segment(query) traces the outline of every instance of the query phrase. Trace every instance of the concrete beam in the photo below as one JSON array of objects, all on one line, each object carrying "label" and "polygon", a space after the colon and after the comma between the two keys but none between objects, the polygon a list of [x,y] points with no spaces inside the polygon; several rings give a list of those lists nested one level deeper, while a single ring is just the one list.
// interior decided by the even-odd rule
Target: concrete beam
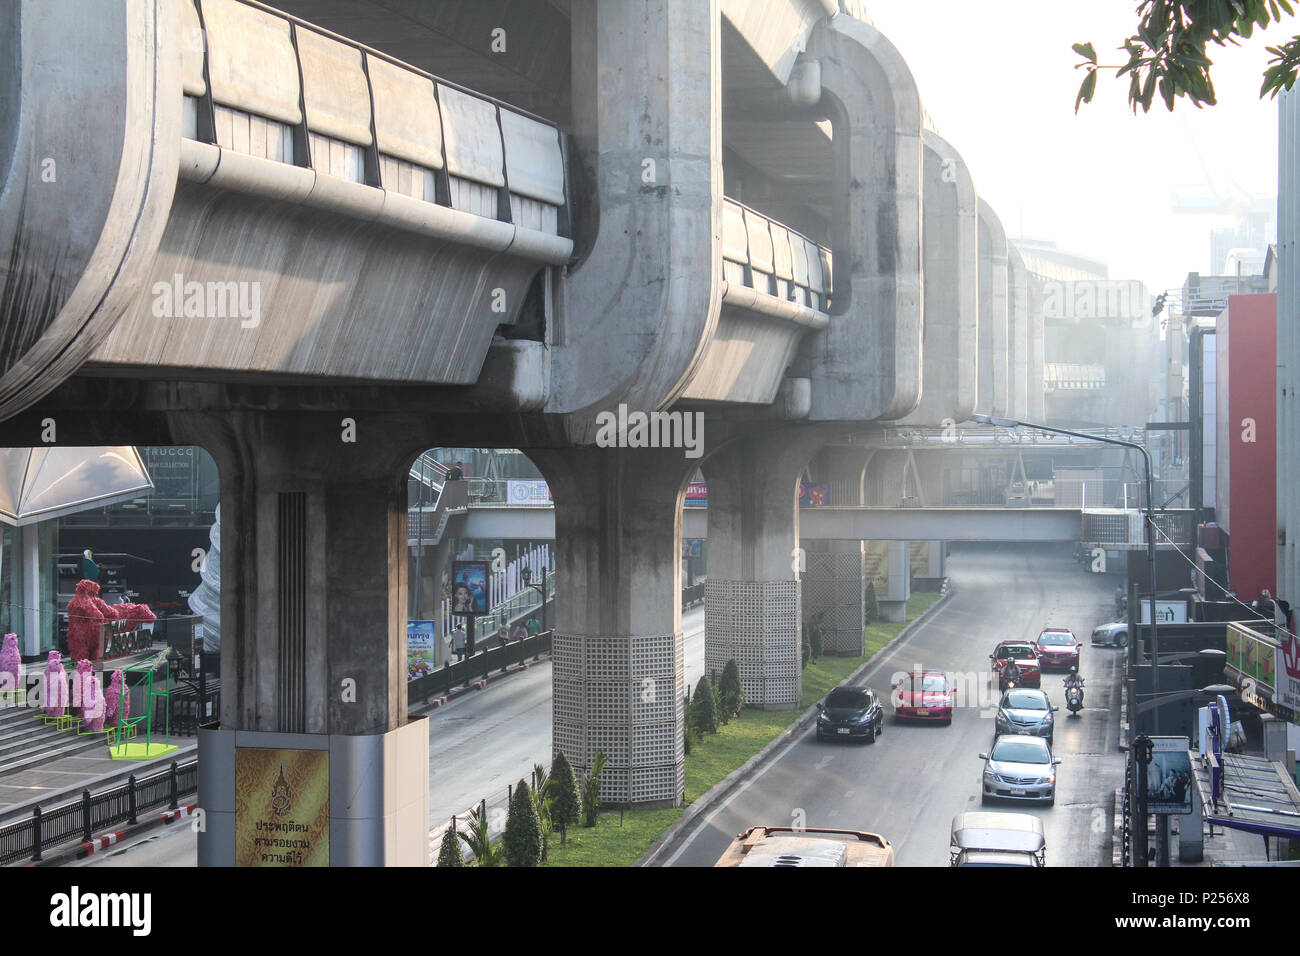
[{"label": "concrete beam", "polygon": [[1078,541],[1080,529],[1080,511],[1075,509],[982,506],[978,507],[878,508],[808,507],[800,509],[800,530],[806,537],[840,540],[922,540],[1023,542],[1036,541]]},{"label": "concrete beam", "polygon": [[822,108],[834,125],[833,302],[831,326],[810,343],[813,391],[812,420],[861,421],[902,418],[915,408],[921,397],[922,303],[922,112],[919,94],[904,59],[877,29],[847,15],[819,22],[809,42],[809,55],[822,63]]},{"label": "concrete beam", "polygon": [[984,200],[978,202],[979,216],[979,381],[977,410],[984,414],[1007,416],[1009,409],[1008,275],[1008,257],[1006,236],[999,218]]},{"label": "concrete beam", "polygon": [[181,3],[132,3],[107,6],[90,17],[79,0],[21,0],[0,10],[0,152],[4,182],[0,197],[0,260],[9,264],[3,279],[5,300],[16,304],[0,318],[0,421],[28,407],[75,373],[145,283],[167,220],[177,180],[182,122],[181,96]]},{"label": "concrete beam", "polygon": [[956,423],[965,421],[977,410],[979,346],[979,241],[976,192],[971,175],[960,155],[942,138],[927,128],[922,135],[925,148],[924,193],[924,301],[923,386],[921,403],[901,421],[907,424],[942,426],[947,418]]},{"label": "concrete beam", "polygon": [[591,240],[567,278],[551,356],[553,390],[545,410],[566,415],[566,431],[574,443],[593,443],[596,415],[625,403],[633,410],[663,409],[685,390],[717,325],[721,303],[721,52],[719,0],[577,0],[571,4],[575,166],[574,193],[592,197],[579,212],[574,234]]}]

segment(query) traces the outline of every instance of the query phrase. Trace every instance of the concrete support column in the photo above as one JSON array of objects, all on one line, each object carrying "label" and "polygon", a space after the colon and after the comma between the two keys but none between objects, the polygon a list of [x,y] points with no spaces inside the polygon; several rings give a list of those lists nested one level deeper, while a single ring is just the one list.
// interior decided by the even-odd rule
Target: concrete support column
[{"label": "concrete support column", "polygon": [[681,579],[681,510],[685,487],[698,462],[675,450],[585,448],[565,451],[528,451],[547,479],[555,501],[557,579],[564,585],[557,595],[553,644],[553,751],[563,751],[576,769],[587,770],[597,749],[607,757],[600,790],[603,803],[618,806],[679,806],[684,790],[683,718],[684,668],[680,599]]},{"label": "concrete support column", "polygon": [[979,296],[978,323],[979,356],[978,361],[978,409],[981,413],[1002,416],[1008,414],[1010,394],[1008,360],[1010,354],[1008,336],[1008,260],[1007,241],[1000,220],[984,200],[978,201]]},{"label": "concrete support column", "polygon": [[[805,540],[806,568],[801,575],[801,598],[804,627],[821,626],[822,653],[831,655],[860,656],[864,651],[866,568],[863,542],[851,540]],[[829,446],[816,456],[813,463],[814,479],[831,481],[833,504],[863,504],[865,470],[877,450],[858,446]]]},{"label": "concrete support column", "polygon": [[906,604],[911,595],[910,586],[910,562],[909,541],[889,541],[888,546],[888,586],[885,594],[878,596],[881,618],[886,621],[901,622],[906,620]]},{"label": "concrete support column", "polygon": [[[199,836],[200,865],[246,865],[258,861],[257,824],[300,822],[306,848],[289,855],[308,863],[336,865],[428,865],[428,731],[423,719],[408,722],[406,674],[407,565],[406,470],[421,445],[408,446],[413,430],[410,420],[345,419],[343,429],[337,416],[241,411],[202,421],[200,441],[213,455],[221,474],[222,629],[220,727],[200,731],[200,803],[207,812],[207,830]],[[267,795],[287,780],[290,808],[272,820]]]},{"label": "concrete support column", "polygon": [[805,627],[820,626],[823,654],[858,657],[864,653],[865,601],[866,589],[864,545],[862,541],[838,540],[812,540],[804,542],[807,569],[801,574],[803,617]]},{"label": "concrete support column", "polygon": [[802,696],[801,659],[802,634],[800,577],[808,558],[799,546],[797,493],[799,476],[818,447],[828,439],[811,426],[734,440],[706,459],[703,468],[709,490],[709,577],[705,587],[707,669],[721,671],[729,660],[736,659],[747,703],[770,709],[797,708]]}]

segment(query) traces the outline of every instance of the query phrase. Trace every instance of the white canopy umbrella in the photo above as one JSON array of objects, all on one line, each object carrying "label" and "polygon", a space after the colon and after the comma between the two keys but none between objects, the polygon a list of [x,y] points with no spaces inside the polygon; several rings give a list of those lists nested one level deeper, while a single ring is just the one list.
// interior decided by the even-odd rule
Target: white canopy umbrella
[{"label": "white canopy umbrella", "polygon": [[132,446],[100,446],[92,447],[0,448],[0,520],[14,526],[22,526],[150,494],[154,487],[137,449]]}]

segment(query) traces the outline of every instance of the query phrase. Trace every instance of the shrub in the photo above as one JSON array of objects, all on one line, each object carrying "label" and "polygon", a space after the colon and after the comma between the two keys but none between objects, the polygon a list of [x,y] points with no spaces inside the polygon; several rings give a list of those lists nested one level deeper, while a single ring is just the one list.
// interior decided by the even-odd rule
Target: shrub
[{"label": "shrub", "polygon": [[567,826],[577,824],[581,820],[582,805],[580,793],[572,767],[564,753],[559,751],[553,759],[548,784],[553,801],[551,808],[552,821],[561,831],[563,845],[567,839]]},{"label": "shrub", "polygon": [[533,772],[533,781],[532,794],[538,817],[542,837],[541,854],[541,861],[545,862],[548,857],[549,839],[555,828],[552,810],[555,800],[550,783],[550,778],[545,767],[540,764],[535,764]]},{"label": "shrub", "polygon": [[592,766],[586,780],[582,795],[582,809],[584,826],[593,828],[597,825],[600,806],[599,796],[601,783],[600,777],[604,767],[606,759],[603,751],[598,750],[593,755]]},{"label": "shrub", "polygon": [[507,864],[512,867],[532,867],[537,865],[541,860],[542,840],[541,829],[531,790],[522,778],[517,783],[511,797],[508,817],[502,842]]},{"label": "shrub", "polygon": [[808,629],[808,642],[810,647],[811,659],[815,661],[822,656],[823,650],[822,636],[824,625],[824,611],[819,611],[810,621]]},{"label": "shrub", "polygon": [[808,641],[804,640],[802,644],[801,655],[801,669],[805,669],[809,662],[811,655],[811,647]]},{"label": "shrub", "polygon": [[491,867],[500,865],[503,861],[500,849],[491,842],[489,831],[489,820],[485,801],[481,801],[479,807],[472,811],[468,830],[458,835],[465,840],[476,859],[476,865],[480,867]]},{"label": "shrub", "polygon": [[699,739],[706,734],[716,733],[718,724],[716,709],[716,699],[709,676],[705,674],[697,684],[690,707],[689,723]]},{"label": "shrub", "polygon": [[448,827],[441,840],[437,863],[437,867],[465,867],[466,863],[460,844],[459,837],[454,827]]},{"label": "shrub", "polygon": [[743,690],[740,680],[738,664],[735,659],[730,659],[724,668],[722,676],[719,682],[719,695],[722,711],[728,718],[736,716],[740,713],[744,703]]},{"label": "shrub", "polygon": [[876,592],[874,586],[874,581],[868,583],[865,599],[864,608],[864,619],[866,624],[870,624],[876,622],[879,618],[880,612]]}]

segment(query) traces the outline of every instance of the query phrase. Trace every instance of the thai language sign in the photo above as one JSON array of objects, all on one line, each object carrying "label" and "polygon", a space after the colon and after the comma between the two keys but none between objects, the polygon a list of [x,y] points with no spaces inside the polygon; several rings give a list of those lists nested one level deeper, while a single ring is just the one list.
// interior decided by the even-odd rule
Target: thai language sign
[{"label": "thai language sign", "polygon": [[237,748],[235,763],[235,862],[237,866],[274,866],[289,867],[329,865],[329,753],[325,750],[298,750],[251,748]]}]

